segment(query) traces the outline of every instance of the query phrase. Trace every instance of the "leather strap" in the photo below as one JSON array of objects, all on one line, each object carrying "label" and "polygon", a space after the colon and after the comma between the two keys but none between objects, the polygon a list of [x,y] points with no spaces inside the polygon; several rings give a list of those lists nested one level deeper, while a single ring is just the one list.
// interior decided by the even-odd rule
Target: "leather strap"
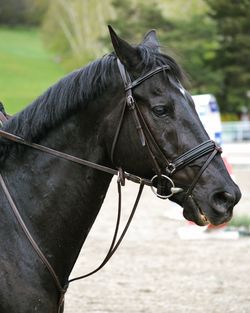
[{"label": "leather strap", "polygon": [[187,199],[191,194],[193,190],[196,185],[202,174],[206,169],[210,163],[220,150],[214,149],[213,151],[201,168],[198,173],[193,180],[185,195],[184,200],[185,202]]},{"label": "leather strap", "polygon": [[[142,146],[146,146],[151,160],[158,177],[157,190],[159,190],[158,196],[162,197],[162,192],[166,187],[161,185],[161,176],[162,178],[166,172],[168,176],[172,176],[177,171],[209,153],[212,152],[212,157],[210,161],[205,163],[192,182],[187,192],[187,196],[191,193],[198,180],[213,158],[218,152],[222,152],[221,148],[217,146],[215,142],[211,140],[206,141],[182,154],[182,155],[176,158],[173,162],[169,162],[164,153],[155,139],[145,119],[132,94],[132,89],[134,88],[149,78],[158,73],[166,70],[170,68],[168,65],[159,67],[145,74],[144,76],[140,77],[132,82],[130,77],[124,66],[117,57],[117,63],[124,86],[126,95],[126,102],[129,109],[132,113],[139,136],[141,140]],[[119,122],[119,126],[115,135],[112,147],[112,161],[113,159],[113,155],[119,135],[123,117]],[[162,172],[162,167],[159,163],[156,156],[161,157],[161,163],[165,164],[164,172]],[[123,115],[127,106],[124,104]]]},{"label": "leather strap", "polygon": [[119,174],[117,182],[118,190],[118,212],[116,225],[115,230],[111,244],[108,252],[105,258],[101,264],[94,270],[84,275],[71,279],[62,287],[59,279],[56,273],[51,265],[35,241],[32,236],[25,224],[10,194],[7,187],[1,174],[0,175],[0,184],[8,201],[13,212],[19,224],[30,243],[37,254],[41,260],[44,264],[51,275],[60,294],[58,305],[58,313],[60,313],[62,306],[64,302],[64,297],[68,287],[71,282],[85,278],[94,274],[103,268],[113,255],[120,245],[130,225],[138,205],[140,199],[142,194],[143,189],[145,185],[145,180],[140,179],[140,185],[138,193],[130,215],[122,233],[117,241],[117,237],[119,229],[121,213],[121,186],[123,182],[124,178],[119,175],[124,175],[124,172],[119,171]]},{"label": "leather strap", "polygon": [[[166,170],[169,175],[173,175],[174,172],[189,164],[199,158],[211,152],[211,154],[198,173],[195,177],[185,195],[184,202],[190,196],[196,184],[204,171],[215,156],[221,150],[213,141],[209,140],[188,151],[177,158],[172,162],[168,161],[155,139],[133,97],[132,89],[139,85],[149,78],[158,73],[169,69],[168,65],[162,66],[155,69],[140,77],[132,82],[129,75],[119,60],[117,59],[118,66],[124,85],[126,96],[122,110],[121,116],[118,125],[114,138],[111,150],[111,158],[113,163],[115,149],[123,121],[126,108],[131,112],[134,120],[136,129],[138,133],[143,147],[146,146],[158,177],[160,178],[162,174],[161,168],[153,151],[160,155],[166,165]],[[27,142],[22,138],[4,131],[0,129],[0,136],[7,139],[18,143],[50,154],[57,157],[79,164],[84,165],[102,171],[106,172],[112,175],[118,175],[118,192],[119,196],[118,205],[118,215],[114,234],[112,242],[108,252],[104,260],[98,268],[87,274],[69,280],[68,283],[87,277],[97,272],[107,263],[119,246],[128,229],[136,209],[145,184],[152,186],[151,181],[139,177],[128,173],[124,173],[121,169],[117,170],[88,161],[73,156],[38,144]],[[58,289],[61,295],[59,303],[59,311],[63,302],[64,296],[67,286],[63,288],[54,270],[32,237],[29,231],[24,223],[14,202],[0,173],[0,183],[9,202],[14,214],[27,237],[34,249],[45,265],[53,278]],[[118,241],[117,236],[120,222],[121,208],[121,183],[124,183],[125,178],[140,184],[140,187],[131,214],[125,227]],[[0,112],[0,122],[3,115],[3,121],[7,120],[3,113]],[[119,179],[121,172],[123,177]]]},{"label": "leather strap", "polygon": [[108,252],[102,263],[94,270],[86,274],[69,280],[68,283],[85,278],[94,274],[104,267],[116,251],[120,245],[124,237],[125,236],[130,225],[138,205],[139,201],[141,197],[144,186],[144,184],[143,179],[140,184],[137,196],[131,212],[126,224],[118,240],[117,241],[117,236],[119,228],[121,213],[121,185],[119,181],[117,182],[119,199],[118,197],[118,212],[116,225],[115,230],[111,244]]},{"label": "leather strap", "polygon": [[65,290],[62,286],[58,277],[53,268],[33,238],[25,224],[11,196],[4,180],[1,174],[0,175],[0,184],[8,201],[13,212],[15,216],[25,235],[29,241],[33,248],[52,276],[56,286],[61,294],[65,294]]},{"label": "leather strap", "polygon": [[19,224],[28,240],[39,257],[44,264],[51,275],[60,294],[58,305],[58,313],[60,312],[64,301],[64,297],[68,287],[71,282],[79,280],[85,278],[94,274],[103,268],[117,250],[126,234],[134,215],[141,197],[144,186],[145,185],[143,180],[141,180],[140,185],[136,199],[129,217],[127,222],[118,240],[117,239],[120,224],[121,212],[121,202],[122,198],[121,189],[121,181],[119,178],[117,182],[118,190],[118,212],[115,230],[111,244],[107,254],[102,263],[94,270],[86,274],[71,279],[62,287],[59,279],[56,273],[51,265],[35,241],[32,236],[25,224],[10,194],[7,187],[1,174],[0,175],[0,184],[8,201],[13,212]]},{"label": "leather strap", "polygon": [[140,77],[127,85],[126,87],[125,85],[125,91],[132,89],[145,81],[151,77],[163,71],[171,69],[169,65],[163,65],[156,68],[157,69],[152,70],[144,75],[145,76]]},{"label": "leather strap", "polygon": [[[37,254],[43,262],[50,273],[60,293],[60,297],[58,307],[58,312],[60,312],[64,300],[64,296],[69,283],[89,276],[100,270],[109,260],[118,248],[124,237],[129,227],[137,207],[145,184],[151,186],[153,182],[125,172],[121,169],[117,170],[85,160],[67,154],[38,144],[27,142],[22,138],[4,131],[0,129],[0,136],[4,138],[29,147],[75,163],[90,167],[102,171],[106,172],[112,175],[118,175],[118,215],[114,235],[108,252],[105,258],[98,268],[89,273],[72,279],[63,287],[62,286],[58,277],[47,259],[34,240],[26,226],[8,190],[1,174],[0,175],[0,184],[11,207],[14,214],[27,238]],[[120,132],[126,108],[131,112],[143,147],[146,146],[150,157],[154,165],[158,177],[161,178],[162,173],[161,168],[151,148],[164,160],[168,174],[172,174],[178,169],[185,166],[204,155],[213,151],[194,179],[185,195],[185,199],[191,195],[192,191],[200,177],[209,164],[218,152],[222,151],[210,140],[190,150],[179,157],[172,163],[168,161],[155,139],[133,97],[132,93],[132,89],[139,85],[149,78],[160,72],[170,69],[169,65],[164,65],[155,69],[140,77],[132,82],[129,75],[119,60],[117,59],[119,69],[124,85],[126,96],[117,130],[115,134],[111,150],[111,158],[113,163],[115,149]],[[140,184],[139,190],[131,213],[122,233],[117,241],[117,236],[119,228],[121,212],[121,184],[123,184],[125,178]],[[4,122],[7,120],[3,113],[0,112],[0,121]]]},{"label": "leather strap", "polygon": [[221,153],[222,151],[221,147],[220,147],[212,140],[208,140],[182,154],[181,156],[177,157],[174,161],[170,163],[166,169],[167,173],[171,175],[172,175],[177,171],[198,159],[202,157],[211,152],[216,151],[216,153]]},{"label": "leather strap", "polygon": [[125,103],[126,103],[128,108],[131,113],[135,123],[136,129],[139,135],[140,140],[143,147],[145,146],[145,136],[141,125],[138,116],[137,111],[135,107],[135,102],[134,98],[132,94],[132,89],[128,87],[133,84],[132,83],[131,79],[122,63],[121,63],[119,59],[117,59],[117,63],[119,71],[123,81],[126,95],[125,99]]},{"label": "leather strap", "polygon": [[[162,175],[161,167],[158,162],[154,152],[158,152],[166,163],[164,164],[168,165],[169,163],[168,161],[153,137],[152,133],[149,129],[145,120],[142,113],[137,105],[132,93],[132,89],[154,75],[167,69],[169,69],[168,65],[157,68],[140,77],[132,82],[131,79],[124,66],[117,58],[117,63],[120,74],[123,81],[126,97],[126,103],[128,108],[131,113],[134,120],[135,126],[139,136],[142,146],[147,148],[150,158],[154,167],[154,169],[158,176]],[[118,123],[119,127],[117,130],[115,138],[113,142],[113,147],[112,151],[114,151],[118,138],[120,131],[121,123]],[[152,145],[155,151],[152,151]]]},{"label": "leather strap", "polygon": [[123,105],[122,110],[119,121],[117,125],[117,129],[114,137],[111,149],[111,160],[114,165],[114,155],[116,146],[120,133],[122,125],[124,118],[124,116],[126,108],[126,101],[124,101]]},{"label": "leather strap", "polygon": [[[34,143],[31,143],[26,141],[22,138],[20,137],[4,131],[0,129],[0,137],[2,137],[11,141],[13,141],[22,145],[24,145],[37,150],[47,153],[59,158],[78,164],[90,167],[94,169],[102,171],[108,173],[112,175],[117,175],[118,177],[119,172],[118,170],[94,163],[90,161],[79,158],[47,147],[45,146]],[[147,179],[141,178],[135,175],[125,172],[124,173],[124,177],[129,180],[136,183],[141,184],[139,183],[143,180],[144,184],[150,186],[151,186],[151,181]]]}]

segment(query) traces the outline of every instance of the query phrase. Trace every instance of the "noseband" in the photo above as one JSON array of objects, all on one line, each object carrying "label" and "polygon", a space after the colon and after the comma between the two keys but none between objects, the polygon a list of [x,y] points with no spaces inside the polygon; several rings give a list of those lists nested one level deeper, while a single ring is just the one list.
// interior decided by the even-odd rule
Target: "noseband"
[{"label": "noseband", "polygon": [[[151,187],[154,193],[159,197],[164,199],[172,197],[175,193],[183,192],[183,189],[176,187],[171,177],[178,171],[198,159],[210,153],[210,155],[194,178],[191,184],[185,194],[184,199],[185,200],[189,197],[202,174],[213,159],[217,153],[221,153],[222,149],[212,140],[208,140],[184,153],[172,161],[169,161],[157,142],[133,96],[133,89],[135,88],[151,77],[161,72],[165,72],[171,68],[167,65],[160,66],[144,75],[132,81],[129,74],[122,63],[117,59],[118,68],[124,85],[125,95],[125,99],[122,112],[114,138],[111,151],[111,159],[114,164],[114,155],[115,149],[119,136],[124,118],[126,107],[130,113],[131,112],[140,140],[142,147],[146,147],[156,175],[151,178]],[[168,187],[169,193],[166,195],[166,189],[169,185],[172,187]],[[160,158],[162,166],[156,157]],[[157,185],[157,190],[152,186]]]}]

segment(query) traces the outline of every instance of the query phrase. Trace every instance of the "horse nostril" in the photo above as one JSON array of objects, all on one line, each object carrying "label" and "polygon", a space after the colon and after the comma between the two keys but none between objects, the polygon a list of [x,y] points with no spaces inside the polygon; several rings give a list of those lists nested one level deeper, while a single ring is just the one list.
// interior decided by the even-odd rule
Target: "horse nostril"
[{"label": "horse nostril", "polygon": [[232,210],[235,202],[235,197],[231,194],[227,192],[216,192],[212,197],[213,209],[219,213],[224,213],[228,210]]}]

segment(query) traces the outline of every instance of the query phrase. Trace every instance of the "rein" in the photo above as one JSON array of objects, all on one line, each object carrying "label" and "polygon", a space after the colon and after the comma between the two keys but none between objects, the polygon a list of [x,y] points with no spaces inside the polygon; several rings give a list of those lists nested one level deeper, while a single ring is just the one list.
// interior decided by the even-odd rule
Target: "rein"
[{"label": "rein", "polygon": [[[118,190],[118,209],[116,225],[112,241],[107,254],[102,263],[94,270],[87,274],[71,279],[64,285],[62,285],[57,275],[44,254],[40,249],[27,228],[20,214],[1,174],[0,175],[0,184],[3,190],[13,212],[18,222],[35,251],[50,273],[60,294],[58,306],[58,313],[59,313],[64,301],[64,296],[70,282],[72,282],[92,275],[98,271],[110,260],[122,241],[129,227],[139,202],[143,189],[145,185],[151,186],[152,190],[158,197],[166,199],[171,197],[175,194],[183,191],[183,189],[176,187],[173,181],[170,177],[177,171],[181,169],[197,159],[211,153],[206,161],[194,178],[189,188],[183,197],[185,202],[187,198],[192,196],[192,192],[200,177],[217,153],[221,152],[221,148],[217,146],[215,142],[209,140],[184,153],[171,162],[166,157],[164,153],[155,139],[148,125],[133,96],[132,90],[145,81],[155,75],[170,69],[168,65],[160,66],[141,77],[133,81],[131,79],[123,64],[117,59],[119,71],[124,85],[125,95],[125,99],[117,129],[113,141],[111,152],[111,159],[113,164],[116,145],[120,134],[126,109],[131,113],[139,136],[142,147],[146,147],[156,174],[151,180],[146,179],[123,171],[121,168],[115,169],[98,164],[34,143],[29,142],[20,137],[0,129],[0,136],[6,139],[28,147],[34,149],[50,154],[56,157],[114,175],[118,176],[117,182]],[[119,238],[117,237],[120,224],[121,210],[121,187],[125,182],[125,178],[139,184],[139,190],[128,220]],[[161,163],[165,163],[163,170],[156,156],[161,157]],[[169,194],[166,195],[166,189],[169,184],[173,187],[169,188]],[[157,183],[157,191],[152,187]]]},{"label": "rein", "polygon": [[[29,142],[24,139],[20,137],[4,131],[0,129],[0,137],[2,137],[9,140],[20,144],[40,151],[47,153],[59,158],[78,164],[90,167],[91,168],[113,175],[117,175],[118,176],[120,175],[118,170],[94,163],[90,161],[86,160],[67,154],[39,144]],[[152,186],[151,181],[147,179],[143,179],[135,175],[125,172],[124,173],[124,178],[133,181],[131,182],[140,183],[142,179],[143,180],[145,185],[147,185]]]},{"label": "rein", "polygon": [[117,181],[118,193],[118,210],[116,223],[115,230],[111,244],[106,256],[100,265],[94,270],[88,273],[78,277],[68,280],[66,284],[62,285],[59,278],[51,265],[44,254],[39,247],[33,238],[30,232],[26,226],[12,197],[1,174],[0,175],[0,184],[8,201],[16,219],[31,245],[51,275],[60,294],[60,297],[58,303],[58,313],[61,313],[61,308],[64,302],[64,297],[69,285],[71,282],[85,278],[94,274],[103,268],[113,255],[116,251],[120,245],[129,227],[134,215],[136,210],[143,191],[144,185],[145,185],[143,180],[141,180],[137,196],[130,214],[126,224],[118,240],[117,239],[120,224],[121,210],[121,202],[122,198],[121,187],[121,182],[119,176]]},{"label": "rein", "polygon": [[[121,243],[129,227],[135,213],[145,185],[152,186],[151,181],[125,172],[121,169],[117,170],[69,155],[65,153],[37,144],[27,142],[22,138],[4,131],[0,129],[0,137],[7,139],[26,146],[52,155],[78,164],[87,166],[113,175],[117,175],[118,201],[118,210],[115,230],[111,244],[106,256],[100,265],[94,270],[86,274],[69,280],[66,284],[62,285],[55,271],[37,244],[26,226],[12,197],[0,172],[0,184],[15,216],[19,224],[33,248],[51,275],[60,294],[58,305],[58,313],[59,313],[64,302],[64,297],[68,287],[71,282],[85,278],[94,274],[104,267],[113,255]],[[124,183],[125,178],[139,184],[140,184],[137,196],[126,224],[118,240],[117,238],[120,224],[121,210],[121,202],[122,198],[121,187]]]}]

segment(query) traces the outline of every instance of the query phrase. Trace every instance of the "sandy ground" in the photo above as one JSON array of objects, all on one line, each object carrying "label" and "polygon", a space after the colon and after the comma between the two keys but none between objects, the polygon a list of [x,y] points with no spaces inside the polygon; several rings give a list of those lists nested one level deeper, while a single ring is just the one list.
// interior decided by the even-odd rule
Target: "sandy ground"
[{"label": "sandy ground", "polygon": [[[172,219],[178,209],[168,201],[160,200],[153,196],[149,188],[146,189],[125,240],[109,263],[98,273],[84,280],[72,283],[66,296],[65,313],[107,313],[111,312],[122,313],[144,312],[153,313],[250,313],[250,237],[241,238],[237,240],[214,239],[202,240],[181,240],[178,236],[177,231],[179,227],[187,226],[187,222],[181,219]],[[109,246],[115,224],[117,201],[115,182],[110,188],[104,204],[73,271],[72,277],[88,272],[100,264]],[[249,202],[250,198],[250,168],[240,168],[234,170],[235,177],[242,190],[243,196],[242,200],[235,209],[235,214],[250,214]],[[136,185],[128,183],[124,190],[123,202],[124,212],[124,222],[136,194]]]}]

